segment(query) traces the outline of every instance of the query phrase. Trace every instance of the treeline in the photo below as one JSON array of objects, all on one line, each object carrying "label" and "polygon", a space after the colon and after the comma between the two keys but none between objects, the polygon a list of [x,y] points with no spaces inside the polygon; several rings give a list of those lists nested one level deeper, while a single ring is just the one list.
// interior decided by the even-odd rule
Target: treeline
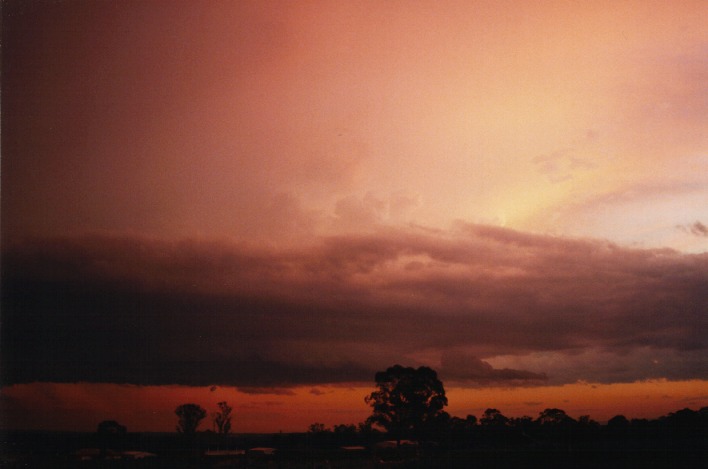
[{"label": "treeline", "polygon": [[[708,441],[708,406],[696,411],[686,408],[655,419],[629,419],[622,415],[616,415],[603,426],[588,415],[574,419],[561,409],[548,407],[537,416],[507,417],[499,409],[488,408],[479,419],[471,414],[463,418],[452,416],[444,410],[448,403],[443,383],[432,368],[423,366],[416,368],[394,365],[375,374],[375,390],[363,398],[373,411],[366,421],[358,424],[342,424],[329,428],[321,423],[314,423],[307,429],[308,441],[326,444],[364,444],[388,439],[396,441],[399,447],[404,439],[418,444],[429,442],[454,446],[565,446],[597,441],[619,442],[623,445],[658,440],[675,444],[703,443]],[[198,433],[199,426],[209,413],[198,404],[188,403],[175,408],[177,432],[191,439]],[[224,437],[228,436],[232,427],[232,407],[222,400],[211,414],[212,429],[205,432]],[[99,424],[97,434],[105,444],[117,440],[126,433],[126,428],[114,421],[104,421]]]},{"label": "treeline", "polygon": [[[546,408],[535,418],[528,416],[509,418],[496,409],[488,408],[479,419],[472,414],[463,418],[452,416],[444,410],[448,403],[443,383],[432,368],[422,366],[417,368],[394,365],[375,374],[375,390],[363,398],[373,411],[367,420],[357,425],[347,424],[336,425],[331,429],[320,423],[314,423],[308,428],[306,444],[319,446],[370,445],[393,439],[398,447],[408,442],[417,446],[430,444],[451,448],[478,448],[501,449],[527,448],[557,450],[577,449],[617,449],[694,448],[702,450],[708,441],[708,406],[696,411],[689,409],[679,410],[654,420],[628,418],[619,414],[602,425],[586,414],[575,420],[560,408]],[[177,430],[185,435],[194,434],[200,422],[208,413],[197,404],[185,404],[176,409],[178,420]],[[231,425],[231,407],[221,401],[218,411],[212,414],[214,428],[222,437],[228,435]]]},{"label": "treeline", "polygon": [[[400,445],[430,445],[451,449],[481,449],[504,450],[524,449],[553,450],[595,450],[599,449],[617,451],[652,450],[705,449],[708,444],[708,406],[696,411],[686,408],[655,419],[629,419],[623,415],[617,415],[603,425],[586,415],[576,419],[569,416],[564,410],[555,408],[545,409],[535,418],[529,416],[515,417],[506,417],[497,409],[487,409],[479,419],[472,414],[463,418],[455,417],[443,412],[422,428],[416,439],[401,439]],[[311,424],[308,431],[312,442],[320,445],[375,444],[392,437],[391,433],[379,431],[366,422],[358,425],[342,424],[329,428],[320,423]]]}]

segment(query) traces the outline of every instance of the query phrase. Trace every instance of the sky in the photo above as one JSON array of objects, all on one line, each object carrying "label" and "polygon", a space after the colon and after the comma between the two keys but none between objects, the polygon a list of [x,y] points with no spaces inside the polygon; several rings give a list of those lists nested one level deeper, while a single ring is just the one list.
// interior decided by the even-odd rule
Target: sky
[{"label": "sky", "polygon": [[536,415],[548,406],[605,421],[615,415],[652,418],[678,409],[708,407],[708,29],[708,4],[702,1],[386,1],[10,1],[2,5],[2,145],[1,166],[2,294],[0,421],[5,428],[93,430],[101,420],[116,419],[133,431],[173,431],[176,405],[195,401],[213,412],[221,399],[234,406],[234,432],[304,431],[315,420],[329,425],[361,422],[370,414],[363,397],[374,390],[374,373],[394,364],[433,367],[445,384],[453,416],[479,415],[495,407],[507,416]]}]

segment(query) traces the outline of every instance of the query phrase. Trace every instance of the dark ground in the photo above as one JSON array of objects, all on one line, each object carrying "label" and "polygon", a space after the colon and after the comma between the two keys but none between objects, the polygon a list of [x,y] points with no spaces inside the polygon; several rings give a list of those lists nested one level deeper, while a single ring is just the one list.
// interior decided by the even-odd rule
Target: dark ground
[{"label": "dark ground", "polygon": [[[128,433],[118,442],[111,442],[109,449],[95,434],[51,432],[0,432],[0,467],[7,468],[248,468],[472,468],[708,468],[708,441],[703,433],[673,435],[659,432],[647,435],[616,434],[604,431],[591,435],[556,434],[543,440],[531,440],[513,431],[495,432],[493,437],[477,428],[472,434],[459,435],[441,442],[412,446],[383,448],[380,444],[387,436],[381,435],[363,442],[360,437],[347,441],[331,433],[318,435],[308,434],[238,435],[221,438],[214,434],[202,433],[191,439],[178,434]],[[208,455],[215,450],[245,450],[259,447],[277,448],[273,455],[247,451],[241,454]],[[125,451],[142,451],[154,455],[141,459],[131,459]],[[344,445],[358,448],[342,449]]]}]

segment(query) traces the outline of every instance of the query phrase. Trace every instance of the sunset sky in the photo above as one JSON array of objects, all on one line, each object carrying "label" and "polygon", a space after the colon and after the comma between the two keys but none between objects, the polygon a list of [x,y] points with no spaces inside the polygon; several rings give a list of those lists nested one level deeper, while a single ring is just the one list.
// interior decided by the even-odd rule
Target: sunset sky
[{"label": "sunset sky", "polygon": [[173,431],[176,405],[193,401],[213,412],[221,399],[234,406],[234,432],[304,431],[310,423],[360,423],[370,414],[363,397],[374,389],[374,373],[394,364],[434,367],[446,386],[453,416],[478,415],[491,406],[508,416],[535,415],[551,406],[604,421],[616,414],[652,418],[678,409],[708,407],[708,3],[704,1],[263,1],[171,0],[9,1],[2,4],[2,291],[0,427],[94,430],[100,420],[115,419],[133,431]]}]

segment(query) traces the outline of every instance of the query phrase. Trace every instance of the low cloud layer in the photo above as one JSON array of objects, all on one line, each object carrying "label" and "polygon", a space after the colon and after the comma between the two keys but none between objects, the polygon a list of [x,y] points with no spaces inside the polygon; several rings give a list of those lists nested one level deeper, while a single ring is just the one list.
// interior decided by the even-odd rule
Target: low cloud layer
[{"label": "low cloud layer", "polygon": [[310,246],[282,250],[192,239],[175,242],[128,236],[94,236],[30,239],[6,247],[3,256],[2,382],[73,381],[149,384],[231,385],[253,390],[323,383],[371,382],[376,371],[396,363],[434,366],[446,382],[519,385],[572,382],[583,379],[616,382],[653,378],[708,379],[708,254],[689,255],[667,250],[632,250],[600,241],[557,238],[480,225],[460,225],[448,232],[417,229],[383,230],[373,234],[324,238]]},{"label": "low cloud layer", "polygon": [[489,363],[476,357],[462,353],[456,353],[452,351],[446,351],[442,354],[440,366],[440,372],[448,379],[464,383],[472,383],[481,385],[496,384],[502,383],[509,385],[539,384],[548,380],[546,373],[536,373],[529,371],[510,368],[495,368]]}]

